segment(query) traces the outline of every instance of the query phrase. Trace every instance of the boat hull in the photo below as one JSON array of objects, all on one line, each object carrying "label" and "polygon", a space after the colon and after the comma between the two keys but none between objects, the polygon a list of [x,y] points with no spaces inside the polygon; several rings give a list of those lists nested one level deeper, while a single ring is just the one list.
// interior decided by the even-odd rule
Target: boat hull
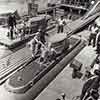
[{"label": "boat hull", "polygon": [[85,42],[83,40],[79,40],[81,41],[74,47],[76,48],[73,48],[71,52],[70,52],[66,55],[65,55],[64,59],[62,56],[62,60],[59,61],[55,66],[49,67],[48,67],[44,70],[43,71],[43,72],[38,74],[37,77],[33,78],[35,79],[31,81],[30,82],[31,87],[27,90],[23,92],[16,91],[13,89],[14,91],[11,91],[9,87],[7,86],[8,82],[8,79],[7,81],[4,85],[0,87],[1,88],[2,88],[2,90],[0,88],[0,91],[2,91],[2,93],[1,95],[0,93],[0,98],[1,100],[5,100],[7,97],[7,100],[32,100],[36,98],[36,95],[37,97],[39,93],[52,81],[63,69],[79,52],[85,47]]}]

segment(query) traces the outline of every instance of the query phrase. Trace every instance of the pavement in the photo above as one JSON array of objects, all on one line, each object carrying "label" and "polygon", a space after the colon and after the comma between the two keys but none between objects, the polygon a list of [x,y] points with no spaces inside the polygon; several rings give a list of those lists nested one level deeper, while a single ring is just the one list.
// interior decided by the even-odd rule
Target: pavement
[{"label": "pavement", "polygon": [[[80,95],[81,93],[82,87],[84,83],[85,82],[81,79],[83,78],[79,79],[78,78],[74,79],[72,77],[72,70],[73,72],[72,68],[71,68],[68,66],[70,65],[66,66],[62,72],[46,87],[35,100],[56,100],[57,98],[61,98],[61,94],[64,93],[66,94],[66,99],[64,100],[73,100],[74,98],[75,97]],[[79,60],[82,59],[80,60],[84,60],[83,63],[87,63],[88,66],[88,62],[91,57],[92,60],[90,61],[94,61],[93,60],[96,56],[96,54],[94,48],[91,47],[93,46],[87,46],[82,50],[83,51],[79,53],[77,57],[76,55],[75,59],[76,57],[78,60],[78,56],[80,56],[80,54],[82,58],[79,58]],[[85,71],[85,67],[83,65],[82,70],[82,72]]]}]

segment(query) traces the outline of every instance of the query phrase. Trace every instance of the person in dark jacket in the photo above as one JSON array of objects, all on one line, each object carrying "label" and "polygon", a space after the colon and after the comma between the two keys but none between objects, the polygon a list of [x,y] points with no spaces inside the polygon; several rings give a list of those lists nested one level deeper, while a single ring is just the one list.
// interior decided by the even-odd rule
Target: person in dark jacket
[{"label": "person in dark jacket", "polygon": [[43,44],[46,42],[45,37],[46,34],[44,30],[40,28],[39,30],[38,28],[38,32],[40,32],[40,39]]},{"label": "person in dark jacket", "polygon": [[95,70],[94,74],[95,72],[95,75],[88,79],[83,86],[80,98],[80,100],[85,100],[89,97],[91,96],[95,99],[93,100],[97,100],[98,98],[98,91],[100,79],[100,71],[99,70]]},{"label": "person in dark jacket", "polygon": [[97,54],[100,54],[100,34],[99,32],[97,36],[97,42],[96,40],[97,44],[96,42],[97,45],[97,49],[96,47]]},{"label": "person in dark jacket", "polygon": [[8,27],[10,30],[10,34],[9,35],[12,40],[13,38],[13,31],[15,26],[16,28],[16,19],[14,15],[12,13],[10,16],[9,14],[8,21]]}]

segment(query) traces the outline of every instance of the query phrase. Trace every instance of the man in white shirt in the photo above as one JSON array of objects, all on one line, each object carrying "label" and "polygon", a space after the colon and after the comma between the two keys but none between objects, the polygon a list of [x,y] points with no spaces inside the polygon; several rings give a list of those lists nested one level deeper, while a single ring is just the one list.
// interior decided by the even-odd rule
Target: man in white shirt
[{"label": "man in white shirt", "polygon": [[64,19],[62,15],[61,18],[58,19],[58,32],[56,33],[61,33],[59,32],[63,33],[64,29],[64,26],[66,23],[65,19]]},{"label": "man in white shirt", "polygon": [[90,33],[89,41],[89,45],[91,45],[91,41],[93,40],[93,47],[95,47],[96,41],[96,37],[98,32],[98,28],[94,22],[93,26],[90,27],[91,35]]}]

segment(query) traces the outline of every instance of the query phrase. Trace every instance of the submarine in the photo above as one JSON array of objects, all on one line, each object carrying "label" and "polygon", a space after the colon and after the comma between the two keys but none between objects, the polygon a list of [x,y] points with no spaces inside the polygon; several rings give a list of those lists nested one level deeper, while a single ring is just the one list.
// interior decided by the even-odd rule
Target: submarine
[{"label": "submarine", "polygon": [[[54,47],[57,52],[56,60],[53,60],[53,61],[46,64],[41,65],[38,61],[39,61],[39,58],[35,59],[37,60],[32,61],[22,68],[16,72],[9,78],[8,78],[4,84],[0,86],[0,92],[1,92],[0,96],[0,100],[34,100],[39,94],[62,70],[68,65],[70,61],[72,61],[77,54],[86,46],[86,41],[81,37],[77,35],[71,35],[76,32],[77,29],[80,29],[80,27],[77,28],[77,27],[70,32],[69,33],[67,37],[66,34],[55,34],[55,36],[52,36],[50,40],[50,42],[51,42],[53,49]],[[92,11],[91,9],[90,13],[88,13],[85,15],[87,16],[80,18],[86,20],[86,22],[84,21],[82,21],[82,23],[80,26],[82,27],[93,21],[93,20],[99,16],[98,12],[99,12],[100,8],[99,10],[95,10],[95,9],[100,3],[100,2],[95,5],[94,6]],[[54,39],[56,38],[54,37],[60,37],[58,38]],[[92,15],[95,14],[96,12],[96,15]],[[86,23],[85,24],[85,25],[82,24]]]},{"label": "submarine", "polygon": [[[42,65],[38,62],[39,60],[39,58],[31,62],[26,66],[25,66],[21,69],[15,73],[0,87],[0,91],[2,91],[2,93],[0,95],[0,99],[3,100],[31,100],[35,99],[35,98],[43,89],[48,84],[55,78],[57,74],[59,74],[62,69],[80,52],[86,45],[86,41],[81,38],[80,36],[76,35],[70,36],[72,37],[67,38],[66,34],[62,33],[64,34],[60,33],[62,34],[56,34],[50,38],[49,43],[51,40],[52,47],[55,48],[55,49],[57,53],[56,60],[54,60],[46,64],[42,64]],[[53,38],[58,37],[55,39]]]}]

